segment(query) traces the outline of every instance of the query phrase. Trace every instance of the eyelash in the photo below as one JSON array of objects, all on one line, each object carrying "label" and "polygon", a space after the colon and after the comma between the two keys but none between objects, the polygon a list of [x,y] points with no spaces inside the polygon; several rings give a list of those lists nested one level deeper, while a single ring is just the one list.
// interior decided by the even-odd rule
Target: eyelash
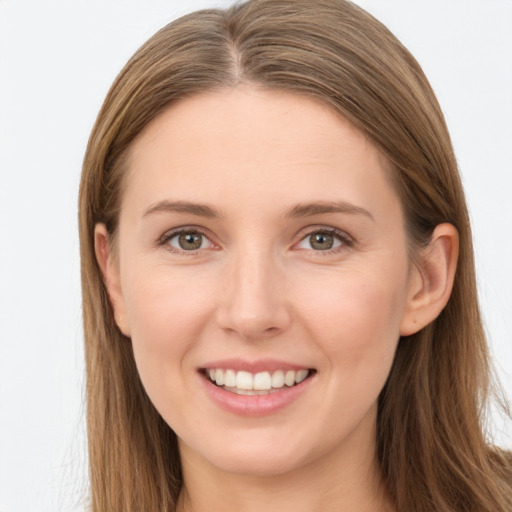
[{"label": "eyelash", "polygon": [[317,234],[320,235],[328,235],[338,239],[342,243],[338,246],[330,249],[323,250],[305,249],[312,251],[315,255],[322,256],[326,256],[339,253],[355,245],[355,240],[345,232],[333,227],[321,226],[323,227],[318,227],[308,228],[308,231],[302,235],[299,242],[294,245],[297,245],[313,235]]},{"label": "eyelash", "polygon": [[194,234],[203,237],[211,243],[213,244],[208,236],[200,229],[193,227],[186,227],[177,228],[165,233],[158,241],[158,246],[165,246],[166,250],[176,254],[188,256],[197,255],[200,250],[189,250],[191,251],[182,250],[172,247],[169,243],[172,239],[182,234]]},{"label": "eyelash", "polygon": [[[355,240],[345,232],[333,227],[321,226],[308,228],[308,231],[302,233],[299,242],[295,243],[294,247],[313,235],[317,234],[322,235],[328,235],[337,238],[341,243],[340,245],[331,249],[322,250],[304,249],[312,252],[316,255],[326,256],[331,254],[338,253],[346,249],[355,245]],[[157,246],[165,246],[166,249],[175,254],[190,256],[197,255],[201,249],[195,250],[180,250],[174,247],[170,246],[169,241],[182,234],[195,234],[205,238],[212,244],[210,238],[200,229],[193,227],[181,227],[165,233],[158,241]]]}]

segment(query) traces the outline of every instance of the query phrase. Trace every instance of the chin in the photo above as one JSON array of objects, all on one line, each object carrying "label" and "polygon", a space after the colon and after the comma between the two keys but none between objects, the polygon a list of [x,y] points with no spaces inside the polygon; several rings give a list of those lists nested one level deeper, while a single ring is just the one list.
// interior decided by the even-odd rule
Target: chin
[{"label": "chin", "polygon": [[210,436],[205,442],[195,446],[187,445],[180,440],[180,450],[183,458],[190,457],[201,459],[213,467],[227,473],[257,477],[276,476],[294,472],[324,458],[336,449],[329,442],[318,444],[318,439],[322,439],[322,436],[310,435],[305,434],[296,436],[281,432],[273,435],[271,431],[260,430],[256,429],[252,432],[248,431],[237,433],[232,432],[228,439],[215,439]]},{"label": "chin", "polygon": [[264,453],[260,452],[256,453],[252,452],[239,453],[225,453],[216,457],[211,457],[210,463],[224,472],[251,477],[266,477],[282,475],[293,472],[306,465],[309,461],[304,460],[299,456],[284,452],[276,448],[273,450],[268,450]]}]

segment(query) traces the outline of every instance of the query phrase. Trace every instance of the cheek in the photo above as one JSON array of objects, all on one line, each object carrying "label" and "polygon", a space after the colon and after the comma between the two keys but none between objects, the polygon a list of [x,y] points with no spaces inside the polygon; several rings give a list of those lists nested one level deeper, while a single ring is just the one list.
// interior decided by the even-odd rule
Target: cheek
[{"label": "cheek", "polygon": [[174,384],[183,367],[187,365],[205,323],[210,316],[211,300],[206,283],[198,290],[199,281],[195,279],[193,283],[185,279],[181,279],[179,273],[170,274],[169,269],[159,268],[146,270],[133,275],[145,277],[126,281],[124,293],[131,330],[133,349],[138,370],[146,390],[157,406],[160,394]]},{"label": "cheek", "polygon": [[211,303],[211,288],[208,284],[208,278],[204,279],[200,276],[188,277],[163,266],[143,269],[132,273],[133,279],[128,279],[123,289],[129,319],[133,337],[142,337],[150,343],[161,342],[164,346],[176,344],[170,342],[181,341],[186,342],[186,337],[201,325],[201,320]]},{"label": "cheek", "polygon": [[325,288],[320,292],[312,294],[309,305],[308,326],[310,338],[316,341],[317,345],[324,356],[325,371],[319,376],[325,384],[325,391],[319,406],[318,415],[327,418],[319,427],[318,435],[324,437],[331,435],[334,440],[346,437],[366,418],[375,417],[376,403],[390,372],[399,338],[399,328],[402,303],[400,296],[382,282],[378,284],[373,280],[340,280],[338,286],[331,288]]},{"label": "cheek", "polygon": [[359,272],[353,269],[334,279],[324,280],[321,286],[309,286],[310,291],[307,302],[302,303],[303,318],[311,336],[325,354],[338,381],[342,379],[345,389],[366,389],[362,381],[379,383],[383,384],[389,372],[399,338],[401,318],[404,310],[406,295],[406,279],[402,272]]}]

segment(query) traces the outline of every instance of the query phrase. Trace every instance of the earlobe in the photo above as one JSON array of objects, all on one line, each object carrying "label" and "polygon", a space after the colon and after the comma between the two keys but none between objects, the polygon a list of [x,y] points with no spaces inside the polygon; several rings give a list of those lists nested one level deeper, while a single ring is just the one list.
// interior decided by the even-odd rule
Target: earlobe
[{"label": "earlobe", "polygon": [[451,224],[445,223],[439,225],[435,228],[428,246],[420,251],[417,264],[413,270],[413,274],[410,279],[409,295],[402,320],[400,332],[401,336],[407,336],[415,333],[433,321],[441,312],[448,302],[453,286],[457,264],[459,245],[458,230]]},{"label": "earlobe", "polygon": [[114,311],[116,323],[121,331],[126,336],[130,337],[130,332],[120,280],[119,266],[112,253],[109,243],[109,234],[104,224],[96,223],[94,234],[96,258],[102,273],[104,283],[111,303]]}]

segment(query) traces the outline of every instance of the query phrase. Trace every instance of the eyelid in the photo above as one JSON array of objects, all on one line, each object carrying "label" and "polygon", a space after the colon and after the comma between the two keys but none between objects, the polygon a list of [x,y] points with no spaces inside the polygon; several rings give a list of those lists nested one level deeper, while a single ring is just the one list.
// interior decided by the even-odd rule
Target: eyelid
[{"label": "eyelid", "polygon": [[174,237],[183,233],[196,233],[207,239],[212,246],[211,249],[218,246],[212,241],[211,237],[204,228],[201,228],[197,226],[189,225],[184,226],[178,226],[167,231],[157,239],[156,246],[165,246],[165,249],[175,254],[191,255],[195,255],[204,250],[205,249],[191,250],[189,251],[181,250],[171,246],[168,242]]},{"label": "eyelid", "polygon": [[[316,254],[322,254],[326,255],[342,251],[348,247],[352,247],[356,244],[356,240],[346,232],[335,227],[322,225],[316,225],[314,226],[309,226],[301,230],[298,236],[299,240],[294,245],[295,248],[299,243],[303,241],[308,237],[316,233],[327,234],[337,237],[342,243],[340,246],[330,249],[324,250],[318,250],[310,249],[310,251]],[[301,249],[305,251],[309,249]]]},{"label": "eyelid", "polygon": [[[311,249],[309,250],[316,254],[322,254],[327,255],[341,251],[356,244],[356,240],[345,231],[332,226],[320,225],[308,226],[302,229],[297,236],[298,240],[293,245],[294,248],[301,242],[309,236],[316,233],[324,233],[338,238],[342,243],[341,245],[332,249],[322,250],[324,251]],[[212,237],[209,233],[209,231],[204,228],[192,225],[186,225],[182,226],[178,226],[167,231],[157,239],[156,246],[166,246],[165,248],[171,252],[176,254],[193,255],[205,250],[201,249],[193,251],[180,250],[167,244],[170,239],[182,233],[190,232],[199,234],[207,239],[214,248],[219,248],[218,244],[212,241]]]}]

